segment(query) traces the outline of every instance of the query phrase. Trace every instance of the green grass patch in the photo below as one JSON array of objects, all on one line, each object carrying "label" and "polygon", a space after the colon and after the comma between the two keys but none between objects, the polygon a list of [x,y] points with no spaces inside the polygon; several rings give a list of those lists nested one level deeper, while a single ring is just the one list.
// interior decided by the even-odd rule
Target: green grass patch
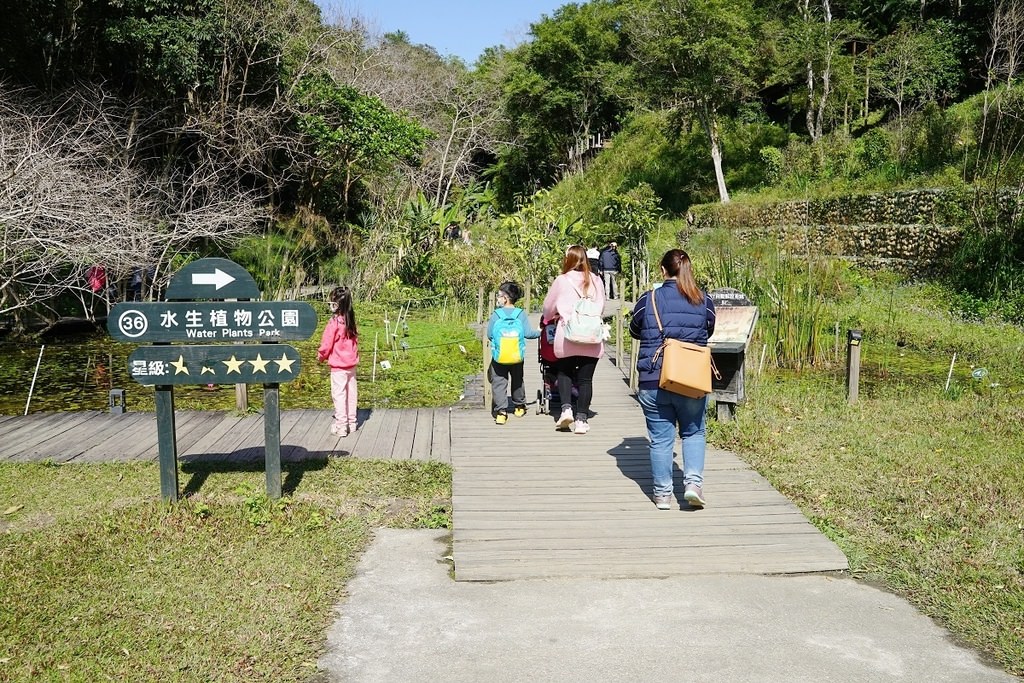
[{"label": "green grass patch", "polygon": [[326,630],[359,554],[378,525],[442,528],[450,525],[450,468],[440,463],[335,461],[284,465],[288,476],[302,478],[301,493],[272,502],[264,496],[262,468],[185,465],[181,474],[183,481],[202,480],[195,494],[175,505],[162,504],[151,496],[159,477],[156,465],[0,465],[0,680],[108,680],[297,681],[313,679]]},{"label": "green grass patch", "polygon": [[[895,287],[862,283],[858,294],[836,306],[844,335],[848,324],[865,328],[860,399],[853,405],[847,404],[843,368],[833,366],[802,372],[767,369],[758,375],[756,361],[747,374],[748,399],[732,424],[711,423],[711,439],[716,445],[737,451],[845,551],[855,576],[880,582],[938,620],[966,644],[987,653],[1013,674],[1024,674],[1024,424],[1024,367],[1021,363],[1024,335],[1018,327],[961,321],[944,309],[942,291],[930,285]],[[953,352],[960,353],[948,390],[944,389]],[[983,362],[989,372],[978,379],[971,374]]]}]

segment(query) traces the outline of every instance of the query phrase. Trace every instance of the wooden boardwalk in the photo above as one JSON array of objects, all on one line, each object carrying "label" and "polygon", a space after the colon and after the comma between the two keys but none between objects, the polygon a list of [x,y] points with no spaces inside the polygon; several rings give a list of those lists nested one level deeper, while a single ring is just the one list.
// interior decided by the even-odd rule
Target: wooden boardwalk
[{"label": "wooden boardwalk", "polygon": [[[450,462],[450,408],[426,409],[359,411],[360,428],[353,435],[343,438],[330,435],[331,410],[299,410],[281,411],[281,453],[283,462],[340,457],[431,460]],[[155,413],[130,413],[116,415],[95,411],[69,413],[39,413],[26,416],[0,416],[0,461],[20,462],[49,460],[55,463],[72,463],[158,460]],[[179,458],[183,461],[264,462],[264,430],[262,414],[240,416],[224,411],[177,411],[176,429]]]},{"label": "wooden boardwalk", "polygon": [[[699,573],[796,573],[848,569],[844,554],[806,520],[796,507],[734,454],[709,448],[705,472],[706,509],[696,512],[683,503],[669,511],[657,511],[649,497],[651,484],[644,419],[619,370],[607,358],[598,364],[590,434],[556,433],[553,416],[530,413],[497,427],[483,408],[360,411],[360,430],[345,439],[329,435],[330,410],[292,410],[281,413],[282,461],[287,462],[334,457],[435,460],[453,464],[453,552],[456,580],[480,581],[569,577],[655,577]],[[96,411],[0,417],[0,462],[50,461],[60,463],[157,460],[156,420],[153,412],[112,415]],[[178,449],[180,461],[263,462],[263,416],[198,411],[176,413]],[[526,363],[527,396],[532,399],[541,382],[537,363]],[[535,341],[527,357],[536,358]]]},{"label": "wooden boardwalk", "polygon": [[[453,510],[455,579],[481,581],[567,577],[655,577],[700,573],[791,573],[844,570],[849,567],[843,552],[811,525],[798,509],[734,454],[708,448],[704,491],[709,504],[703,511],[692,510],[681,499],[680,450],[676,447],[676,488],[680,504],[670,511],[657,511],[650,498],[651,483],[645,421],[621,374],[611,361],[601,360],[596,375],[589,435],[555,432],[553,416],[531,413],[523,418],[510,417],[507,425],[497,427],[483,411],[452,413]],[[540,372],[527,372],[528,397],[536,393]]]}]

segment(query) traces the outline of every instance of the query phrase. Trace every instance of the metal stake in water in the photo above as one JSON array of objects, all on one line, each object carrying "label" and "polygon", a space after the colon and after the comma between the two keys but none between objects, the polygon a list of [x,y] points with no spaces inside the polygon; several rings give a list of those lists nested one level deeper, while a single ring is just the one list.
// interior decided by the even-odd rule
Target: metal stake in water
[{"label": "metal stake in water", "polygon": [[41,362],[42,355],[46,345],[42,345],[40,349],[39,355],[33,376],[24,412],[24,416],[28,414],[30,403]]}]

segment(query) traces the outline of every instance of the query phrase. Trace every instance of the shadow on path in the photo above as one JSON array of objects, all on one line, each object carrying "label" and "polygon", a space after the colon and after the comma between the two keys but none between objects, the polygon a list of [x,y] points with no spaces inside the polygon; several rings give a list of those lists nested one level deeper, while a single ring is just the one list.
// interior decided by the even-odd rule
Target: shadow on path
[{"label": "shadow on path", "polygon": [[[183,458],[181,469],[183,473],[191,475],[184,488],[182,495],[188,497],[199,492],[211,474],[218,473],[247,472],[265,472],[265,463],[262,445],[257,448],[242,449],[231,453],[213,453]],[[300,447],[294,447],[286,458],[282,456],[281,469],[285,476],[282,482],[282,495],[288,495],[294,493],[306,472],[324,469],[327,465],[329,452],[309,452]]]}]

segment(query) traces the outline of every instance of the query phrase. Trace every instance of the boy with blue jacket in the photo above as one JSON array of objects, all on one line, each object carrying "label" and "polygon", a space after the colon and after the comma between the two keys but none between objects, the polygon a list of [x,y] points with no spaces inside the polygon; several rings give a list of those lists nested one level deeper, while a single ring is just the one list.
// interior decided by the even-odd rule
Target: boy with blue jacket
[{"label": "boy with blue jacket", "polygon": [[515,305],[522,296],[522,289],[514,282],[508,281],[501,284],[496,299],[497,306],[488,321],[487,335],[492,345],[492,362],[489,367],[489,378],[492,388],[492,413],[496,424],[504,425],[507,421],[509,383],[511,383],[511,399],[514,416],[523,417],[526,413],[525,389],[523,383],[525,352],[525,340],[539,338],[541,331],[531,328],[526,313]]}]

